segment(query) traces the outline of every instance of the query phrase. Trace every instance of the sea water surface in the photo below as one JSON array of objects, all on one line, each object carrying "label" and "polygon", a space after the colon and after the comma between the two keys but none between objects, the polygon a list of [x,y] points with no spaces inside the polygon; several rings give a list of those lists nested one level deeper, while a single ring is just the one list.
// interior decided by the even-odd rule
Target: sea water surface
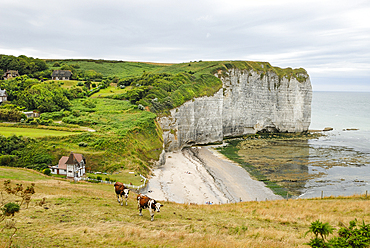
[{"label": "sea water surface", "polygon": [[334,129],[324,134],[326,135],[318,139],[313,139],[308,141],[308,173],[317,176],[307,181],[299,197],[304,198],[319,197],[322,193],[326,196],[334,196],[360,194],[370,193],[370,92],[313,92],[310,130],[321,130],[328,126]]}]

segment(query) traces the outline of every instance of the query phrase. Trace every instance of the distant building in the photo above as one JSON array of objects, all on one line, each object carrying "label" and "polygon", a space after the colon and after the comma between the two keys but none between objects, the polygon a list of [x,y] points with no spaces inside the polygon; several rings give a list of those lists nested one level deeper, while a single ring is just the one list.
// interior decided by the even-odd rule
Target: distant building
[{"label": "distant building", "polygon": [[72,72],[69,70],[54,70],[52,74],[52,80],[70,80],[72,75]]},{"label": "distant building", "polygon": [[25,114],[27,118],[36,118],[40,116],[40,113],[39,113],[35,111],[30,111],[26,112],[23,112],[23,114]]},{"label": "distant building", "polygon": [[4,74],[3,76],[4,80],[5,80],[19,76],[20,76],[18,72],[18,69],[17,71],[15,70],[7,70]]},{"label": "distant building", "polygon": [[57,165],[50,167],[51,171],[52,174],[65,175],[69,179],[71,179],[80,180],[83,175],[85,175],[85,172],[86,160],[82,154],[79,154],[71,152],[69,156],[63,156],[59,161],[58,165]]},{"label": "distant building", "polygon": [[0,87],[0,104],[2,104],[2,103],[7,101],[7,95],[8,97],[6,90],[5,89],[3,90],[2,91]]}]

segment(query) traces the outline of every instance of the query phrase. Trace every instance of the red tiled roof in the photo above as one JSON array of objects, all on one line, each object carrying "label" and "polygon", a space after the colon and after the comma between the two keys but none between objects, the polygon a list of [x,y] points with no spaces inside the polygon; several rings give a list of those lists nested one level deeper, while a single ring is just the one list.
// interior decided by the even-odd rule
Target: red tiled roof
[{"label": "red tiled roof", "polygon": [[76,154],[72,152],[71,151],[69,158],[68,156],[68,160],[64,163],[69,164],[73,164],[80,163],[84,158],[82,154]]},{"label": "red tiled roof", "polygon": [[67,168],[66,161],[67,161],[69,157],[65,156],[64,156],[59,160],[58,167],[56,168],[61,169],[62,169],[66,170]]}]

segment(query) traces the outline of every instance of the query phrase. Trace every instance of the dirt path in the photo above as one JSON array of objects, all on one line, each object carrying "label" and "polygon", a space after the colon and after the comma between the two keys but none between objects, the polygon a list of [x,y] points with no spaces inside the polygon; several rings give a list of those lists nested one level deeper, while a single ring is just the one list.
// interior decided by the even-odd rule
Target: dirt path
[{"label": "dirt path", "polygon": [[224,158],[211,149],[203,148],[190,148],[184,149],[180,152],[166,153],[166,164],[153,171],[154,175],[149,181],[147,189],[143,192],[153,198],[158,200],[167,201],[165,200],[181,203],[189,203],[204,204],[211,201],[214,204],[244,201],[282,199],[280,196],[277,196],[261,182],[251,179],[248,173],[242,168]]}]

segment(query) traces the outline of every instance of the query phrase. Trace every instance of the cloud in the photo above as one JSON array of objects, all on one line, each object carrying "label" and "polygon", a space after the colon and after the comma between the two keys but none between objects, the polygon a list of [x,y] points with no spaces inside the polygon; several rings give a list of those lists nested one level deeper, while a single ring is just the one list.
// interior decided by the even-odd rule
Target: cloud
[{"label": "cloud", "polygon": [[17,55],[24,54],[28,56],[44,58],[87,58],[163,62],[181,62],[197,60],[246,60],[269,61],[273,66],[288,67],[304,67],[318,80],[339,75],[347,79],[354,73],[362,78],[363,82],[368,82],[370,62],[370,2],[361,0],[346,1],[342,0],[321,1],[317,0],[300,1],[284,0],[279,1],[271,0],[254,1],[250,0],[197,0],[181,1],[159,0],[139,0],[135,1],[119,0],[93,1],[81,0],[77,1],[67,0],[58,1],[36,0],[32,1],[2,0],[2,8],[12,10],[3,12],[0,16],[0,53]]}]

